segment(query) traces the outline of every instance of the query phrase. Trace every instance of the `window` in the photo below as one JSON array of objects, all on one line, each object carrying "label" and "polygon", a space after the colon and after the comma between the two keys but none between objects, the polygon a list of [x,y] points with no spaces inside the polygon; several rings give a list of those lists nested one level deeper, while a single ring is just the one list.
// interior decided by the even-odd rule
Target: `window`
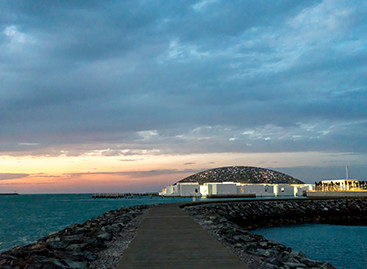
[{"label": "window", "polygon": [[198,193],[198,189],[195,189],[195,193]]},{"label": "window", "polygon": [[285,189],[283,188],[281,188],[281,192],[284,192]]}]

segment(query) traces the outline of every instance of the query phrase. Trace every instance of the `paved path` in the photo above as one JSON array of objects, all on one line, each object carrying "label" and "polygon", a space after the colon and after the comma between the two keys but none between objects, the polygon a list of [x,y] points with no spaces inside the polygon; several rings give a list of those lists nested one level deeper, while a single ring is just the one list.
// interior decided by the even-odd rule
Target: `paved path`
[{"label": "paved path", "polygon": [[189,216],[179,208],[177,204],[167,204],[154,207],[149,210],[148,214],[139,227],[136,236],[124,253],[117,267],[118,269],[127,268],[209,268],[229,268],[233,269],[242,268],[248,268],[237,257],[210,235],[198,224]]}]

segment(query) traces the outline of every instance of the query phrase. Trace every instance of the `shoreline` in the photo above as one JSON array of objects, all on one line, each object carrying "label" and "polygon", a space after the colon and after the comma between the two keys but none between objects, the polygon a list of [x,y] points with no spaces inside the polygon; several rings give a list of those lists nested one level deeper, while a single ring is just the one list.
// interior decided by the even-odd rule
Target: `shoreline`
[{"label": "shoreline", "polygon": [[249,267],[254,269],[261,268],[331,268],[335,268],[332,264],[325,262],[313,260],[307,257],[302,253],[298,251],[294,251],[290,248],[280,243],[269,240],[262,236],[251,232],[259,228],[263,228],[288,225],[326,223],[330,224],[351,225],[367,225],[367,200],[358,199],[312,200],[305,199],[301,200],[293,200],[254,201],[248,202],[224,202],[189,205],[184,205],[183,209],[190,215],[206,230],[230,249],[242,260],[248,263]]},{"label": "shoreline", "polygon": [[[297,268],[293,266],[305,268],[335,268],[331,264],[310,259],[300,252],[291,249],[279,243],[270,241],[260,235],[253,234],[251,231],[261,227],[269,227],[308,223],[324,223],[346,225],[367,224],[367,199],[347,199],[321,200],[295,199],[273,200],[265,199],[263,200],[219,201],[188,203],[181,203],[180,207],[195,220],[215,238],[227,247],[251,268]],[[24,246],[18,246],[0,253],[0,268],[24,268],[29,264],[54,266],[51,268],[114,268],[131,241],[148,210],[155,205],[140,205],[109,211],[97,217],[80,224],[71,225],[64,229],[41,238],[35,243]]]},{"label": "shoreline", "polygon": [[37,242],[23,246],[16,246],[6,251],[0,253],[0,268],[47,268],[111,268],[116,265],[123,252],[133,238],[140,223],[146,212],[152,205],[139,205],[130,207],[111,210],[97,217],[88,220],[81,224],[73,224],[62,230],[50,234],[37,240]]}]

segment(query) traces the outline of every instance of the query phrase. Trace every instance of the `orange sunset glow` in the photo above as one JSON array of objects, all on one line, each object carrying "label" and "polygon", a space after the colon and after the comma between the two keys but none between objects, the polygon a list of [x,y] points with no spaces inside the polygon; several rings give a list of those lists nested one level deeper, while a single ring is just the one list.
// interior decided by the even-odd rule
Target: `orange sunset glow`
[{"label": "orange sunset glow", "polygon": [[[74,193],[89,192],[93,193],[104,192],[158,191],[163,187],[199,171],[216,167],[238,165],[245,163],[251,166],[283,168],[295,166],[301,163],[305,166],[311,166],[319,163],[336,162],[342,164],[343,160],[340,155],[330,154],[321,154],[316,152],[290,153],[254,153],[250,154],[234,153],[193,154],[181,155],[139,155],[126,157],[122,156],[105,156],[92,152],[77,156],[1,156],[2,169],[0,185],[1,190],[8,192],[16,191],[22,193]],[[360,155],[348,155],[348,159],[363,161]]]}]

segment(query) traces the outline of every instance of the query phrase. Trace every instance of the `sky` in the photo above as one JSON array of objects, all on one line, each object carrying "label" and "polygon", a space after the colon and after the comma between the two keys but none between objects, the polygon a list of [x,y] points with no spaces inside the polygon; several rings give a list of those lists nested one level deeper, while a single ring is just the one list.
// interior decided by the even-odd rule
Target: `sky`
[{"label": "sky", "polygon": [[174,1],[154,0],[104,1],[29,1],[0,1],[0,192],[53,193],[158,191],[163,187],[199,171],[216,167],[238,165],[264,167],[287,173],[308,183],[327,178],[345,178],[345,165],[349,166],[349,178],[367,179],[367,1],[326,0],[322,1],[265,0],[227,1],[216,0]]}]

